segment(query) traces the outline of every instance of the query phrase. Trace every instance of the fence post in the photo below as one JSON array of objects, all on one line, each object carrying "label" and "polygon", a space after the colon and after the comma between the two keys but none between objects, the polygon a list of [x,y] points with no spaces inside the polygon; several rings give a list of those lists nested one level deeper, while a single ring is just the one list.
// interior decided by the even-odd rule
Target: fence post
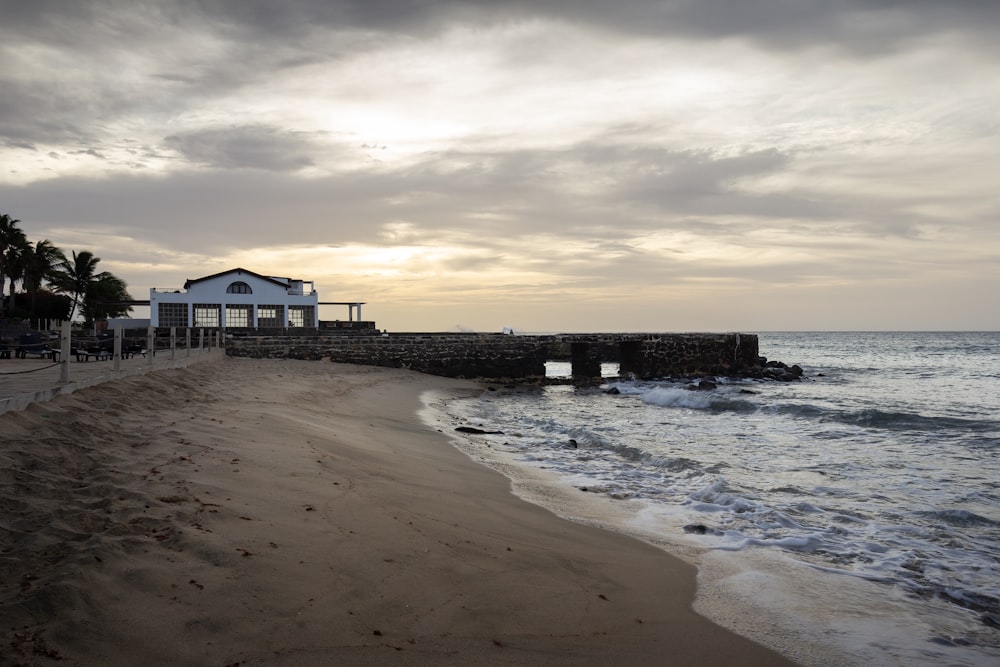
[{"label": "fence post", "polygon": [[114,328],[113,369],[116,372],[120,371],[121,367],[122,347],[122,326],[119,322]]},{"label": "fence post", "polygon": [[71,327],[69,319],[62,322],[61,341],[61,352],[60,383],[68,383],[70,379],[69,367],[71,348]]},{"label": "fence post", "polygon": [[170,327],[170,355],[169,357],[172,362],[175,359],[176,347],[176,327]]},{"label": "fence post", "polygon": [[155,330],[153,326],[149,326],[147,333],[147,342],[148,364],[152,368],[154,361],[156,341],[155,336]]},{"label": "fence post", "polygon": [[185,329],[186,335],[186,356],[189,357],[191,356],[191,330],[189,327]]}]

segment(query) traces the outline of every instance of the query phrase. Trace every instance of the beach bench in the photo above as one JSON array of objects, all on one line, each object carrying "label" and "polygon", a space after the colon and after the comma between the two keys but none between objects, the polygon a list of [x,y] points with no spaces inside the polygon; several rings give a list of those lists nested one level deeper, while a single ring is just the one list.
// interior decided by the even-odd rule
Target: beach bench
[{"label": "beach bench", "polygon": [[113,358],[113,353],[106,350],[97,348],[91,349],[73,348],[70,352],[75,355],[75,357],[78,362],[88,362],[92,357],[96,360],[109,360]]},{"label": "beach bench", "polygon": [[45,345],[21,345],[16,350],[14,355],[18,358],[24,359],[30,356],[37,357],[41,359],[50,359],[55,360],[59,350],[54,350]]}]

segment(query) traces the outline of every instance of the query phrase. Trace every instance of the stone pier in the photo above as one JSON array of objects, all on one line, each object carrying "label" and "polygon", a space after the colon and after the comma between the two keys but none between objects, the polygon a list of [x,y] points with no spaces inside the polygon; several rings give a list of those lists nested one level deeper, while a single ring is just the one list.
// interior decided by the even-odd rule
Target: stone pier
[{"label": "stone pier", "polygon": [[704,375],[734,375],[759,366],[758,339],[754,334],[669,333],[663,334],[561,334],[537,335],[438,333],[334,333],[323,331],[312,331],[288,335],[234,335],[227,337],[226,350],[229,355],[260,358],[289,358],[407,368],[435,375],[461,378],[523,382],[536,382],[545,379],[545,361],[571,361],[574,382],[599,382],[602,362],[619,362],[621,375],[644,379]]}]

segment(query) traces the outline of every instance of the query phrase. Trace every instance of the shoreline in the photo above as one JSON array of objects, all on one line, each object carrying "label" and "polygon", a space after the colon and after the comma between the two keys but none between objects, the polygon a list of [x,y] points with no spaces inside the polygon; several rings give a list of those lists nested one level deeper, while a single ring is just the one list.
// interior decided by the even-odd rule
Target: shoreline
[{"label": "shoreline", "polygon": [[591,664],[688,664],[792,665],[786,658],[716,625],[693,611],[695,568],[660,549],[618,533],[570,522],[515,496],[507,478],[468,457],[418,417],[421,395],[428,390],[474,395],[478,384],[392,369],[285,360],[225,359],[215,363],[121,379],[3,415],[0,556],[4,647],[13,646],[12,664],[270,664]]},{"label": "shoreline", "polygon": [[[802,621],[776,605],[775,599],[790,600],[790,591],[796,586],[817,587],[817,572],[809,570],[805,579],[803,565],[774,554],[758,554],[753,558],[754,566],[747,566],[748,555],[714,551],[686,537],[681,525],[670,518],[656,516],[654,509],[641,501],[616,500],[600,493],[583,493],[566,478],[544,467],[533,467],[519,462],[521,454],[509,450],[497,441],[489,442],[490,430],[480,434],[454,432],[454,428],[475,423],[477,428],[492,428],[448,411],[448,404],[455,400],[464,400],[443,392],[425,392],[425,406],[421,416],[427,424],[452,433],[451,438],[456,447],[477,464],[490,468],[510,480],[512,494],[527,502],[544,508],[561,519],[611,532],[646,543],[695,568],[698,582],[691,607],[700,615],[732,632],[768,647],[800,665],[832,666],[853,664],[853,658],[844,648],[825,638],[821,642]],[[732,586],[730,581],[741,578],[757,580],[761,591],[783,590],[785,594],[749,595],[743,586]],[[826,582],[827,594],[835,595],[838,588],[853,585],[836,579]]]},{"label": "shoreline", "polygon": [[[825,524],[807,522],[786,533],[768,533],[783,515],[769,513],[782,502],[760,505],[755,490],[772,488],[784,495],[784,478],[753,474],[757,447],[774,433],[770,429],[744,441],[743,410],[732,410],[728,420],[703,403],[696,408],[665,412],[655,399],[645,409],[605,398],[605,389],[524,391],[495,389],[471,400],[431,401],[447,431],[474,426],[473,434],[454,433],[460,447],[472,458],[510,477],[515,494],[563,517],[635,537],[696,565],[699,579],[694,608],[714,622],[772,648],[805,666],[894,663],[980,665],[996,655],[996,637],[985,617],[944,597],[914,594],[903,579],[895,582],[846,565],[824,563],[823,553],[784,547],[782,537],[819,534]],[[733,496],[715,494],[731,473],[735,478]],[[816,502],[833,516],[850,516],[850,509]],[[743,520],[752,527],[747,532],[729,531],[727,521]],[[765,519],[755,524],[741,514],[743,506]],[[682,476],[690,468],[700,471],[690,484]],[[704,535],[688,528],[703,522],[710,527]],[[788,466],[793,480],[800,464],[793,459]],[[642,392],[623,387],[622,393],[637,397]],[[794,441],[779,443],[794,452]],[[720,462],[733,470],[713,468]]]}]

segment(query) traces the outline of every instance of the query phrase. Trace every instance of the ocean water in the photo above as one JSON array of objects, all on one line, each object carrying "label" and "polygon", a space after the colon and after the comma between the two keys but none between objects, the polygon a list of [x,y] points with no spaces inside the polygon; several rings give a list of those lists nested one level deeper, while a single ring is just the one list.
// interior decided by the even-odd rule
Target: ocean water
[{"label": "ocean water", "polygon": [[[495,389],[477,398],[435,402],[439,424],[474,426],[503,433],[456,438],[463,451],[512,478],[515,492],[568,518],[601,525],[654,543],[700,566],[697,609],[720,623],[778,649],[807,665],[1000,665],[1000,333],[760,333],[760,354],[805,368],[802,382],[720,381],[713,391],[690,391],[681,381],[621,381],[607,377],[604,386],[584,389],[559,384],[539,389]],[[568,364],[549,364],[549,375],[568,374]]]}]

